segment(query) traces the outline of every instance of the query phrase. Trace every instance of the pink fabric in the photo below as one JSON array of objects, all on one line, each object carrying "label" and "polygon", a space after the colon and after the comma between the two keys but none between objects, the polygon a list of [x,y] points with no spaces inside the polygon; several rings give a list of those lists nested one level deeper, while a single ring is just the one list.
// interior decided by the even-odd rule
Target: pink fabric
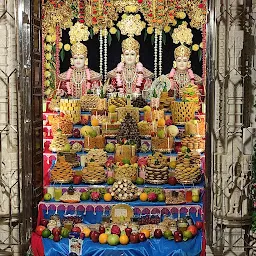
[{"label": "pink fabric", "polygon": [[188,73],[191,80],[194,80],[195,78],[194,74],[192,70],[193,69],[188,69]]},{"label": "pink fabric", "polygon": [[67,79],[66,86],[68,95],[69,94],[73,93],[72,92],[72,91],[70,87],[70,80],[72,76],[73,70],[73,68],[69,68],[67,72],[66,81]]}]

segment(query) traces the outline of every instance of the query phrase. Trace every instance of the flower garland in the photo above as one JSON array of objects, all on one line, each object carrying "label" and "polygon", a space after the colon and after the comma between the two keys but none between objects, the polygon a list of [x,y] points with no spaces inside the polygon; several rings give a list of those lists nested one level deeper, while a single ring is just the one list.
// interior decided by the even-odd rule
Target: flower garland
[{"label": "flower garland", "polygon": [[163,75],[162,74],[162,56],[163,58],[162,53],[162,46],[163,40],[162,42],[163,37],[163,33],[161,29],[159,32],[159,76]]},{"label": "flower garland", "polygon": [[[123,62],[120,62],[117,66],[116,72],[116,76],[117,88],[121,88],[120,92],[124,92],[124,87],[123,74],[124,66],[125,66]],[[142,85],[144,77],[144,68],[142,63],[140,62],[139,61],[136,65],[136,69],[137,77],[136,81],[135,86],[140,88]],[[134,87],[134,84],[132,90],[132,91],[136,91]]]},{"label": "flower garland", "polygon": [[99,67],[101,76],[102,74],[103,76],[103,32],[101,28],[99,38],[100,45],[99,48],[100,62]]},{"label": "flower garland", "polygon": [[59,47],[60,37],[60,28],[58,25],[56,28],[56,50],[55,54],[56,66],[56,83],[58,86],[59,82],[60,66],[59,55],[60,51]]},{"label": "flower garland", "polygon": [[103,81],[105,82],[107,78],[107,74],[108,70],[107,68],[108,64],[108,50],[107,39],[107,35],[108,37],[107,32],[105,36],[104,34],[104,79]]}]

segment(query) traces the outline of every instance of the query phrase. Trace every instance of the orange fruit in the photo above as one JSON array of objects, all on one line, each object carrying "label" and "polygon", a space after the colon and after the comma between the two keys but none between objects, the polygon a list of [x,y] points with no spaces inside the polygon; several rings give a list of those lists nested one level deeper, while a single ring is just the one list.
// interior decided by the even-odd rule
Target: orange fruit
[{"label": "orange fruit", "polygon": [[94,126],[98,126],[99,124],[99,123],[98,119],[95,118],[91,120],[91,125]]},{"label": "orange fruit", "polygon": [[120,236],[120,244],[125,245],[129,243],[129,239],[127,235],[125,234],[124,234]]},{"label": "orange fruit", "polygon": [[102,233],[101,235],[100,233],[99,239],[99,243],[102,244],[106,244],[107,243],[108,235],[106,233]]},{"label": "orange fruit", "polygon": [[158,120],[158,126],[162,126],[160,127],[165,126],[165,120],[166,119],[162,118]]},{"label": "orange fruit", "polygon": [[140,231],[140,233],[144,233],[147,239],[150,237],[150,230],[146,229],[144,229]]},{"label": "orange fruit", "polygon": [[89,237],[91,232],[91,230],[90,229],[86,227],[87,228],[84,228],[82,232],[85,234],[85,237]]},{"label": "orange fruit", "polygon": [[147,193],[144,193],[144,192],[140,194],[140,200],[143,201],[147,201],[148,197]]},{"label": "orange fruit", "polygon": [[106,193],[105,195],[104,193],[104,200],[107,201],[111,201],[112,199],[112,197],[110,193]]}]

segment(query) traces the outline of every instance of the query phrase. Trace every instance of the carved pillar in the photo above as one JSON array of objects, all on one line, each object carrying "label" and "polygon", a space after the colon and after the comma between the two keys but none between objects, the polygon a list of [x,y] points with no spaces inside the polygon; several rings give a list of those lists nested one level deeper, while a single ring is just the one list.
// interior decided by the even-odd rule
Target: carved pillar
[{"label": "carved pillar", "polygon": [[247,76],[248,66],[248,40],[245,28],[249,23],[246,15],[247,11],[246,0],[230,1],[217,1],[216,8],[216,38],[214,38],[215,58],[215,68],[216,72],[215,81],[215,93],[214,102],[216,102],[215,117],[213,121],[213,145],[214,161],[212,173],[213,181],[212,188],[213,192],[212,197],[213,217],[213,243],[212,247],[215,255],[245,255],[245,248],[247,241],[247,236],[250,224],[250,218],[248,208],[248,190],[250,163],[250,155],[247,155],[244,145],[244,127],[248,125],[249,115],[244,116],[250,102],[248,98],[248,87],[245,82],[245,76]]}]

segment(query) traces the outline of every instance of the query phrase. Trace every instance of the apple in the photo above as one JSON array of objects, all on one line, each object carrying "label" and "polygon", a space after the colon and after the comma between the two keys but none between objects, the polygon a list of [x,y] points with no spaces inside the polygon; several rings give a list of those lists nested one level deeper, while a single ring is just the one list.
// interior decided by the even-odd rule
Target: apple
[{"label": "apple", "polygon": [[35,231],[37,235],[41,236],[43,231],[46,227],[41,225],[40,225],[36,227]]},{"label": "apple", "polygon": [[47,225],[49,221],[45,219],[43,219],[40,221],[40,225],[43,226],[47,227]]},{"label": "apple", "polygon": [[192,231],[186,230],[183,232],[183,237],[189,239],[191,239],[193,236],[194,235],[190,232]]},{"label": "apple", "polygon": [[68,152],[71,150],[71,145],[68,143],[67,142],[64,146],[63,151]]},{"label": "apple", "polygon": [[162,235],[162,230],[160,229],[155,229],[154,233],[154,237],[159,239],[160,238],[161,238],[163,234]]},{"label": "apple", "polygon": [[139,241],[142,242],[146,240],[146,237],[144,233],[139,233]]},{"label": "apple", "polygon": [[175,150],[177,153],[181,151],[181,145],[176,145],[175,148]]},{"label": "apple", "polygon": [[198,228],[196,229],[201,229],[203,226],[203,222],[201,221],[196,221],[195,226]]},{"label": "apple", "polygon": [[131,234],[129,238],[131,243],[139,243],[139,234],[137,233],[131,233]]},{"label": "apple", "polygon": [[53,237],[53,241],[58,242],[60,241],[60,235],[54,235]]},{"label": "apple", "polygon": [[195,225],[191,225],[186,229],[191,232],[194,237],[196,235],[198,231],[196,226]]},{"label": "apple", "polygon": [[73,227],[71,231],[72,232],[81,233],[81,229],[78,227]]},{"label": "apple", "polygon": [[76,138],[80,138],[81,137],[80,134],[80,130],[77,128],[73,130],[73,136]]},{"label": "apple", "polygon": [[83,240],[85,239],[85,234],[84,233],[80,233],[80,234],[79,238]]},{"label": "apple", "polygon": [[173,121],[171,119],[167,119],[169,120],[166,120],[166,125],[169,126],[173,124]]},{"label": "apple", "polygon": [[56,234],[56,236],[61,234],[61,229],[56,227],[52,229],[52,233],[54,237]]},{"label": "apple", "polygon": [[132,228],[127,228],[129,227],[125,228],[125,232],[128,237],[130,237],[130,236],[132,232]]},{"label": "apple", "polygon": [[82,176],[80,175],[74,175],[73,178],[73,183],[76,184],[76,185],[81,183],[82,181]]},{"label": "apple", "polygon": [[111,233],[114,234],[118,235],[118,237],[121,233],[121,230],[120,229],[117,225],[113,225],[111,229]]},{"label": "apple", "polygon": [[169,177],[168,178],[168,184],[174,186],[177,184],[177,179],[173,176]]},{"label": "apple", "polygon": [[90,237],[92,241],[96,243],[97,242],[99,241],[99,237],[100,233],[96,231],[92,231],[90,234]]},{"label": "apple", "polygon": [[179,231],[175,231],[174,234],[174,238],[175,242],[181,242],[183,238],[183,237],[182,233]]},{"label": "apple", "polygon": [[100,234],[105,233],[105,227],[104,226],[100,226],[99,228],[99,232]]},{"label": "apple", "polygon": [[120,240],[119,241],[119,236],[115,234],[112,234],[108,235],[108,236],[107,240],[108,244],[113,246],[118,245]]},{"label": "apple", "polygon": [[50,201],[52,197],[50,193],[46,193],[44,196],[44,200],[46,201]]}]

